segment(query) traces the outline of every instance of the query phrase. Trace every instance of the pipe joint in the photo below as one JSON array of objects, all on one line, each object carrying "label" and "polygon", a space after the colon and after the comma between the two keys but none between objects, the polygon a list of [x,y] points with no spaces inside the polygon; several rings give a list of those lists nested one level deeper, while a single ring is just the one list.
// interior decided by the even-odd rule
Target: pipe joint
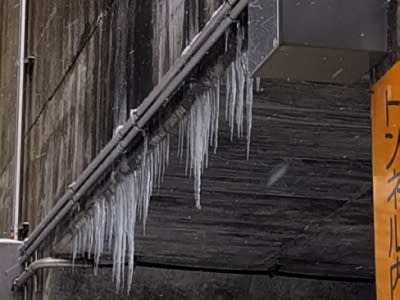
[{"label": "pipe joint", "polygon": [[118,144],[117,151],[120,153],[124,152],[124,151],[128,145],[128,143],[123,141],[123,140]]},{"label": "pipe joint", "polygon": [[131,109],[130,112],[130,117],[133,125],[135,126],[139,117],[138,116],[138,110],[136,107],[135,109]]},{"label": "pipe joint", "polygon": [[81,194],[78,192],[80,191],[76,192],[71,198],[70,196],[70,200],[74,205],[78,203],[80,198],[81,198]]},{"label": "pipe joint", "polygon": [[227,13],[227,18],[229,18],[232,22],[233,23],[237,25],[238,25],[239,22],[238,17],[239,16],[232,15],[232,11],[231,11]]},{"label": "pipe joint", "polygon": [[67,192],[71,193],[72,196],[75,192],[76,188],[76,183],[75,181],[71,183],[67,188]]},{"label": "pipe joint", "polygon": [[19,251],[20,255],[23,255],[25,252],[26,247],[25,244],[22,244],[20,248],[19,247]]},{"label": "pipe joint", "polygon": [[29,256],[27,255],[26,250],[21,250],[22,254],[20,256],[18,260],[21,264],[28,260]]},{"label": "pipe joint", "polygon": [[117,136],[120,141],[124,136],[125,135],[124,132],[124,125],[119,125],[115,130],[115,136]]},{"label": "pipe joint", "polygon": [[226,3],[232,8],[235,4],[237,1],[238,0],[226,0]]}]

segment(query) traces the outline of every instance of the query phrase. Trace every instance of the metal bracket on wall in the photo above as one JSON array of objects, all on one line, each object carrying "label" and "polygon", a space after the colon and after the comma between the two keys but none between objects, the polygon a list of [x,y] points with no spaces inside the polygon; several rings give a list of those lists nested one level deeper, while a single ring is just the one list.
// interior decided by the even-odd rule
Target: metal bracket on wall
[{"label": "metal bracket on wall", "polygon": [[27,56],[24,61],[25,65],[25,73],[30,76],[34,75],[33,74],[33,69],[35,61],[35,56]]}]

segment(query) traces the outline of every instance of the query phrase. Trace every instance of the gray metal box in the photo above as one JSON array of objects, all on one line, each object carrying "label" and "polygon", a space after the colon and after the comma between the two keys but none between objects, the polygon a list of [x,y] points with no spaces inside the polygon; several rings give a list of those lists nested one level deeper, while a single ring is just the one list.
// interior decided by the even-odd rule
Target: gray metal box
[{"label": "gray metal box", "polygon": [[19,254],[18,248],[21,246],[22,242],[9,239],[0,239],[0,300],[12,300],[22,299],[21,296],[22,296],[18,291],[12,292],[12,284],[14,279],[23,271],[21,266],[18,262]]},{"label": "gray metal box", "polygon": [[253,75],[265,78],[277,78],[293,80],[303,80],[340,83],[350,83],[359,79],[375,64],[383,57],[387,49],[387,0],[251,0],[249,6],[249,64],[250,70]]}]

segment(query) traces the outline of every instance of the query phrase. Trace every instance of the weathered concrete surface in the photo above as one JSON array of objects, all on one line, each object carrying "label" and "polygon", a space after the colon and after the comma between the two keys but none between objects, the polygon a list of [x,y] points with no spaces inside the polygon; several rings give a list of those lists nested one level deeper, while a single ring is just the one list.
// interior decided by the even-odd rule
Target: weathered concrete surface
[{"label": "weathered concrete surface", "polygon": [[2,1],[0,8],[0,213],[0,237],[8,236],[10,227],[12,223],[12,208],[14,173],[14,164],[13,157],[15,145],[15,127],[16,123],[15,119],[16,113],[17,85],[18,67],[17,63],[18,57],[19,0],[11,0],[9,1]]},{"label": "weathered concrete surface", "polygon": [[[83,49],[87,48],[89,40],[104,27],[100,27],[113,1],[109,0],[95,1],[51,1],[43,0],[30,3],[29,8],[29,32],[28,55],[35,56],[35,63],[31,79],[31,101],[28,101],[27,114],[28,119],[26,123],[28,130],[41,118],[41,114],[46,111],[49,103],[59,101],[54,95],[75,68],[75,63],[80,56]],[[90,59],[95,59],[94,54]]]},{"label": "weathered concrete surface", "polygon": [[67,300],[100,299],[118,300],[127,299],[217,299],[235,300],[248,299],[305,300],[321,299],[332,300],[360,299],[364,300],[375,299],[373,285],[366,283],[353,283],[277,277],[272,278],[268,276],[256,275],[241,275],[223,274],[155,269],[138,267],[135,273],[134,289],[129,296],[124,294],[116,295],[109,270],[101,269],[99,275],[104,280],[100,281],[87,270],[71,272],[71,270],[65,270],[65,272],[53,271],[54,281],[48,284],[46,289],[47,299]]},{"label": "weathered concrete surface", "polygon": [[110,13],[110,8],[103,8],[98,1],[83,2],[79,1],[51,1],[46,5],[36,1],[31,9],[32,19],[30,34],[33,45],[29,54],[36,57],[29,92],[32,100],[27,109],[27,126],[25,142],[25,151],[23,220],[29,221],[34,227],[52,207],[57,199],[65,192],[67,186],[72,183],[92,159],[112,136],[114,95],[111,83],[116,72],[112,72],[113,59],[109,52],[110,48],[119,49],[111,37],[113,29],[111,23],[115,15]]},{"label": "weathered concrete surface", "polygon": [[[215,7],[210,0],[196,7],[198,11],[185,14],[183,0],[173,2],[157,1],[114,1],[110,0],[98,1],[35,1],[30,8],[29,41],[28,54],[35,57],[33,71],[28,80],[28,94],[31,101],[27,101],[26,118],[25,158],[23,219],[35,226],[65,191],[68,184],[72,183],[111,137],[113,128],[125,121],[128,115],[128,110],[137,106],[180,54],[185,45],[187,33],[183,25],[192,14],[199,15],[202,11],[199,22],[207,19]],[[191,34],[194,35],[199,29],[198,25]]]}]

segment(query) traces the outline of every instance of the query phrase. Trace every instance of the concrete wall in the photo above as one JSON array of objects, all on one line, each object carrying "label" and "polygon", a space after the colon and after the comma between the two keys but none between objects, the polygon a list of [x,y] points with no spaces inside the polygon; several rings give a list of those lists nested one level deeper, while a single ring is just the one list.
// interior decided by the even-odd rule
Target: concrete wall
[{"label": "concrete wall", "polygon": [[31,223],[33,228],[52,207],[57,199],[64,193],[67,186],[74,181],[112,135],[113,121],[115,83],[119,78],[114,66],[118,61],[108,49],[118,49],[118,45],[112,37],[116,29],[111,23],[115,15],[111,1],[33,1],[30,6],[29,39],[28,54],[35,57],[33,71],[28,80],[28,95],[26,113],[24,184],[24,193],[22,219]]},{"label": "concrete wall", "polygon": [[17,0],[4,1],[0,6],[0,103],[0,213],[0,237],[9,236],[9,231],[12,224],[12,211],[14,162],[14,158],[16,115],[16,105],[18,66],[17,64],[18,54],[19,1]]},{"label": "concrete wall", "polygon": [[35,1],[30,4],[29,40],[28,55],[36,57],[33,70],[28,79],[25,140],[24,193],[22,219],[35,226],[64,192],[68,184],[74,181],[82,171],[111,137],[114,128],[126,120],[129,109],[136,107],[179,55],[189,37],[198,31],[200,25],[214,9],[213,1],[206,1],[196,7],[195,15],[202,14],[190,33],[184,31],[184,24],[191,15],[185,14],[185,7],[196,2],[179,0],[175,1],[114,1],[110,0],[94,1]]}]

